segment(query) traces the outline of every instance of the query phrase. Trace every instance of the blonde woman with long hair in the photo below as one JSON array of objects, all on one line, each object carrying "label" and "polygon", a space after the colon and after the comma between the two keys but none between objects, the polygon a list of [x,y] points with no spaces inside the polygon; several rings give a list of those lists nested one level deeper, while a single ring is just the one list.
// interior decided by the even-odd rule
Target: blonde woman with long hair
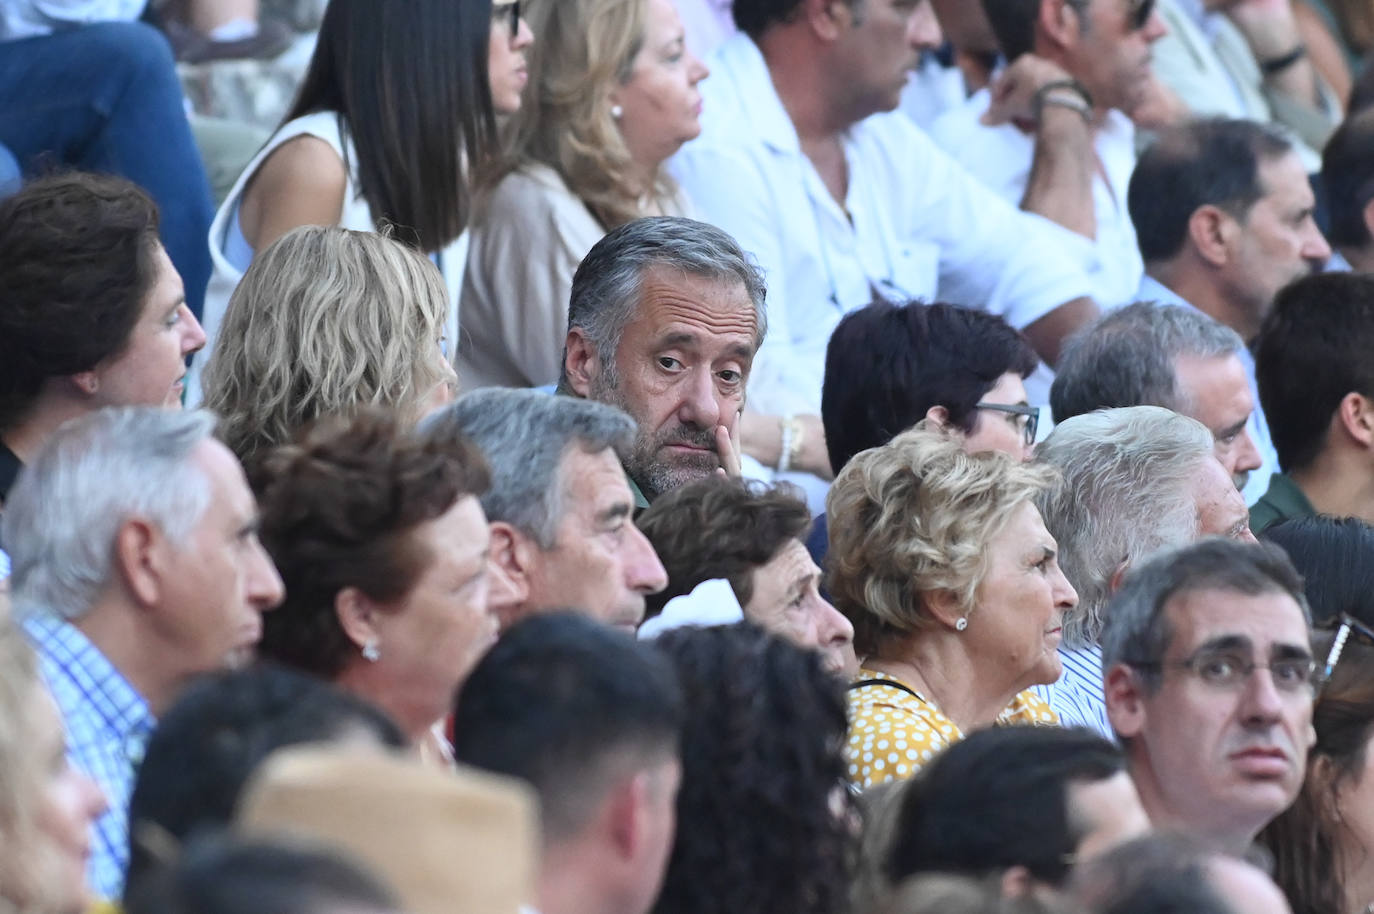
[{"label": "blonde woman with long hair", "polygon": [[105,798],[92,780],[69,765],[65,755],[65,737],[57,708],[41,682],[34,653],[9,616],[7,593],[0,589],[0,912],[11,914],[80,914],[93,902],[85,876],[93,823],[106,809]]},{"label": "blonde woman with long hair", "polygon": [[391,407],[412,423],[452,398],[458,382],[443,352],[447,295],[438,269],[421,253],[381,235],[332,227],[305,226],[289,232],[254,259],[230,300],[219,342],[204,372],[204,406],[220,416],[219,436],[250,470],[258,458],[273,447],[289,442],[305,426],[325,415],[351,416],[364,405]]},{"label": "blonde woman with long hair", "polygon": [[685,45],[684,30],[672,0],[530,0],[527,14],[541,41],[530,53],[530,78],[523,106],[507,127],[506,153],[486,181],[471,222],[471,248],[462,292],[458,369],[471,386],[535,386],[556,383],[560,374],[572,275],[583,256],[609,231],[636,218],[651,215],[690,215],[689,203],[661,166],[686,142],[700,133],[701,98],[696,86],[709,72]]}]

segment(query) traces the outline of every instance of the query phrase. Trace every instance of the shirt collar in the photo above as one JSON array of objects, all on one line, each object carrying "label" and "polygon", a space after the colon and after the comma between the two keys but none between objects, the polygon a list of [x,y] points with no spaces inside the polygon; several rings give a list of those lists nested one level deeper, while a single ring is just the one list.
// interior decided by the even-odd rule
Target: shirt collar
[{"label": "shirt collar", "polygon": [[[42,611],[25,614],[21,623],[40,654],[44,675],[60,704],[64,695],[78,694],[82,696],[81,713],[99,718],[104,729],[120,738],[147,736],[157,724],[145,700],[95,644],[75,626],[50,612]],[[57,679],[63,680],[62,688],[58,687]],[[71,711],[63,707],[64,716]]]},{"label": "shirt collar", "polygon": [[1161,304],[1182,306],[1195,311],[1201,310],[1146,273],[1142,279],[1136,298],[1137,301],[1154,301]]}]

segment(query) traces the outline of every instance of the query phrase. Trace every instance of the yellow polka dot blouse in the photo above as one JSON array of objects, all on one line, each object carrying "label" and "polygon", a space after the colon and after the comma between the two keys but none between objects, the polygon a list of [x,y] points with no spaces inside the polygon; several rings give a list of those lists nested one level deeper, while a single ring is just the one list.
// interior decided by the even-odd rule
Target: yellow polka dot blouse
[{"label": "yellow polka dot blouse", "polygon": [[[892,780],[909,778],[940,751],[964,737],[959,728],[932,703],[906,684],[908,692],[899,686],[872,684],[847,691],[849,729],[845,749],[848,777],[852,784],[863,789]],[[1032,724],[1058,724],[1058,719],[1047,703],[1028,690],[1017,695],[997,719],[997,725]],[[875,680],[899,683],[898,678],[862,667],[854,681]]]}]

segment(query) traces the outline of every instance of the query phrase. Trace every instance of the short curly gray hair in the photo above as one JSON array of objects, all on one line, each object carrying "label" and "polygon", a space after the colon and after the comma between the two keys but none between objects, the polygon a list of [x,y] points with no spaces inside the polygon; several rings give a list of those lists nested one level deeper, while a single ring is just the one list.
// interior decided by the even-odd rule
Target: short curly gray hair
[{"label": "short curly gray hair", "polygon": [[887,637],[926,629],[932,622],[924,606],[924,593],[940,590],[953,592],[968,609],[987,571],[986,544],[1004,528],[1015,508],[1056,485],[1059,473],[1046,466],[1022,463],[1003,453],[968,454],[950,433],[920,426],[897,436],[886,445],[858,453],[834,482],[827,500],[830,569],[828,584],[833,602],[854,624],[856,650],[871,654]]}]

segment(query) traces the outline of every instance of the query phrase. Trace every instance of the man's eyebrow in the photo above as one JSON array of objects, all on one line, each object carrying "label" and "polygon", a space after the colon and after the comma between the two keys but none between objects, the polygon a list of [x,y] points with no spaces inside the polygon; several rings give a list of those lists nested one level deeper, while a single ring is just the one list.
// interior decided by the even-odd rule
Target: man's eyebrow
[{"label": "man's eyebrow", "polygon": [[1245,635],[1220,635],[1205,641],[1195,649],[1194,654],[1217,652],[1232,650],[1249,649],[1252,645],[1251,640]]},{"label": "man's eyebrow", "polygon": [[1219,438],[1226,438],[1238,435],[1246,426],[1249,420],[1249,416],[1232,425],[1222,429],[1215,435]]},{"label": "man's eyebrow", "polygon": [[1312,653],[1306,646],[1283,643],[1277,643],[1270,646],[1270,659],[1312,659]]},{"label": "man's eyebrow", "polygon": [[633,505],[628,501],[621,501],[597,513],[596,519],[599,524],[603,524],[618,520],[623,517],[628,517],[632,513]]},{"label": "man's eyebrow", "polygon": [[698,334],[685,331],[674,331],[663,336],[658,343],[659,348],[676,347],[696,348],[700,342]]}]

